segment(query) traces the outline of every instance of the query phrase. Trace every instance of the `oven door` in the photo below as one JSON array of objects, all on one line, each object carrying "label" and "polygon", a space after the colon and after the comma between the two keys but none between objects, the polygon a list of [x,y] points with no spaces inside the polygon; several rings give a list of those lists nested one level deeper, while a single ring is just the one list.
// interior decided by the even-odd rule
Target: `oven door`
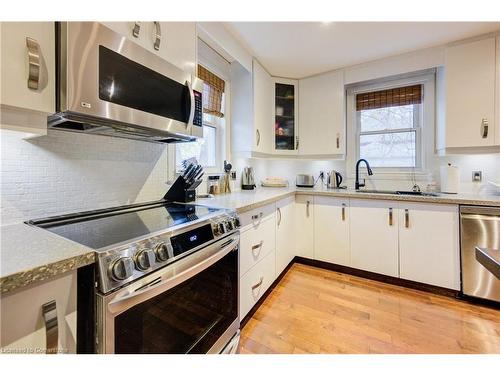
[{"label": "oven door", "polygon": [[60,29],[58,33],[60,41],[59,58],[60,77],[58,91],[58,111],[77,113],[183,135],[202,136],[201,126],[193,126],[198,125],[201,109],[195,113],[197,99],[202,93],[202,81],[185,72],[153,53],[97,22],[68,22],[59,24]]},{"label": "oven door", "polygon": [[98,320],[97,325],[97,351],[103,353],[220,353],[239,329],[238,310],[238,263],[239,234],[236,233],[202,249],[136,282],[109,295],[97,297]]}]

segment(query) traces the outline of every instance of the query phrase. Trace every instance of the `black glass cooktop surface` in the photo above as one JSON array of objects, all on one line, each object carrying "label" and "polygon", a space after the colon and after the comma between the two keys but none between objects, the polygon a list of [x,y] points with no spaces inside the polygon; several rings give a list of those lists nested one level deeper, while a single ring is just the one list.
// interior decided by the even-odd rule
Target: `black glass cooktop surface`
[{"label": "black glass cooktop surface", "polygon": [[149,207],[131,211],[119,211],[106,213],[104,217],[91,217],[62,219],[31,221],[30,224],[41,227],[58,235],[97,250],[111,245],[116,244],[199,219],[221,210],[203,206],[188,204],[169,203],[164,205]]}]

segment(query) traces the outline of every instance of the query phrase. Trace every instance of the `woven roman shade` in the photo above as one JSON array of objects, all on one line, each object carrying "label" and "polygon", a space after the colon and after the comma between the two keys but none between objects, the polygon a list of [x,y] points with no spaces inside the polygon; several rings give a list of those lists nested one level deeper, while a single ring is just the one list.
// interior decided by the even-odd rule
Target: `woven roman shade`
[{"label": "woven roman shade", "polygon": [[222,99],[225,88],[225,81],[219,77],[202,66],[198,64],[198,77],[204,81],[203,96],[203,112],[214,115],[218,117],[224,117],[222,110]]},{"label": "woven roman shade", "polygon": [[422,101],[422,85],[413,85],[411,86],[401,87],[373,92],[361,93],[356,95],[356,111],[396,106],[400,106],[414,104],[420,104]]}]

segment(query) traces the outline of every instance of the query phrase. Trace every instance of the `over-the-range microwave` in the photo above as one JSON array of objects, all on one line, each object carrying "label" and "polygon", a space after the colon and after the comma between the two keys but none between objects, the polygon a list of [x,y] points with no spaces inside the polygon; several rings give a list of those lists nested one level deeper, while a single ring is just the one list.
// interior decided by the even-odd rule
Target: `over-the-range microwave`
[{"label": "over-the-range microwave", "polygon": [[48,117],[48,127],[55,129],[130,138],[163,143],[190,141],[203,136],[202,125],[202,103],[203,81],[180,69],[150,51],[97,22],[62,22],[56,24],[57,63],[56,82],[56,113]]}]

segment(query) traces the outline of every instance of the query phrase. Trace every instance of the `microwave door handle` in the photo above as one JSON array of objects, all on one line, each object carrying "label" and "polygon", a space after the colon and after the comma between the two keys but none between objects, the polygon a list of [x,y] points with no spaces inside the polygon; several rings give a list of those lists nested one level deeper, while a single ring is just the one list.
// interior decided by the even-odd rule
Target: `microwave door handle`
[{"label": "microwave door handle", "polygon": [[193,124],[194,115],[195,111],[195,104],[194,91],[192,87],[191,82],[187,81],[186,82],[186,86],[188,87],[190,98],[190,109],[188,121],[187,125],[190,126]]},{"label": "microwave door handle", "polygon": [[[219,251],[209,257],[198,264],[170,278],[160,281],[159,278],[164,278],[161,274],[151,281],[149,286],[144,287],[140,287],[131,292],[119,293],[108,303],[108,310],[114,314],[118,314],[126,310],[159,294],[169,290],[211,266],[235,249],[238,245],[239,239],[239,235],[235,235],[224,244]],[[221,245],[215,244],[207,248]]]}]

